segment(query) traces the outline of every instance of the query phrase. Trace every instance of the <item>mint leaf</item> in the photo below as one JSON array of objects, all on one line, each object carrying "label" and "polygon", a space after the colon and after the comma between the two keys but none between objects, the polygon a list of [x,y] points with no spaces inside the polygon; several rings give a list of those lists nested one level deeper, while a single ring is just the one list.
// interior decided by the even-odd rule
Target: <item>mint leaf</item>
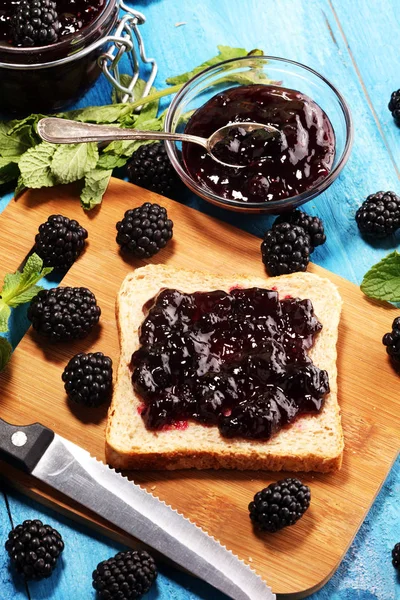
[{"label": "mint leaf", "polygon": [[[144,124],[145,123],[151,120],[155,120],[157,117],[159,106],[159,100],[158,99],[144,104],[139,114],[135,123],[135,127],[142,129],[146,128]],[[151,88],[149,94],[150,95],[158,91],[154,88]]]},{"label": "mint leaf", "polygon": [[372,298],[380,300],[385,300],[391,302],[400,302],[400,253],[394,251],[377,263],[366,273],[360,286],[363,293]]},{"label": "mint leaf", "polygon": [[13,158],[16,163],[21,155],[22,155],[30,148],[34,145],[30,133],[26,127],[24,127],[13,135],[9,135],[9,133],[16,125],[16,121],[10,122],[0,122],[0,156],[4,157]]},{"label": "mint leaf", "polygon": [[3,333],[8,331],[8,322],[11,312],[11,310],[9,306],[5,303],[3,299],[0,299],[0,333]]},{"label": "mint leaf", "polygon": [[186,83],[189,80],[204,69],[217,64],[222,61],[235,58],[243,57],[248,55],[247,51],[242,48],[235,48],[221,45],[217,47],[220,53],[216,56],[211,58],[192,70],[181,75],[166,79],[166,83],[169,85],[174,85]]},{"label": "mint leaf", "polygon": [[2,371],[3,370],[10,359],[12,354],[12,348],[8,341],[4,338],[0,336],[0,371]]},{"label": "mint leaf", "polygon": [[16,187],[14,191],[14,198],[16,198],[27,189],[27,188],[24,183],[22,177],[20,176],[17,181],[17,183]]},{"label": "mint leaf", "polygon": [[51,164],[53,156],[56,152],[57,146],[49,143],[43,142],[24,153],[19,162],[19,167],[21,174],[23,184],[27,187],[35,189],[43,187],[51,187],[57,184],[57,180],[51,171]]},{"label": "mint leaf", "polygon": [[84,209],[90,210],[102,202],[103,196],[108,186],[109,181],[112,174],[112,170],[94,169],[85,176],[85,185],[81,193],[81,202]]},{"label": "mint leaf", "polygon": [[81,179],[96,166],[99,157],[96,143],[83,143],[81,144],[73,144],[59,145],[54,154],[51,164],[51,172],[53,177],[60,183],[64,184],[73,182]]},{"label": "mint leaf", "polygon": [[1,296],[4,301],[8,303],[8,299],[12,297],[14,290],[17,289],[21,282],[22,278],[22,274],[19,270],[14,273],[5,275],[4,280],[3,287],[1,291]]},{"label": "mint leaf", "polygon": [[[113,104],[117,104],[120,102],[120,98],[122,98],[123,94],[122,92],[118,91],[113,86],[113,89],[111,95],[111,100]],[[120,74],[120,81],[123,87],[128,87],[132,79],[132,75],[127,74],[123,73],[124,74]],[[135,86],[140,84],[142,80],[138,79]]]},{"label": "mint leaf", "polygon": [[28,259],[23,269],[22,274],[21,282],[24,287],[31,285],[36,284],[39,279],[43,277],[52,272],[52,267],[43,267],[43,260],[34,252]]},{"label": "mint leaf", "polygon": [[27,288],[22,290],[16,297],[9,301],[9,306],[14,307],[30,302],[43,288],[42,286],[36,285],[32,285]]},{"label": "mint leaf", "polygon": [[117,104],[101,106],[94,106],[71,111],[64,113],[60,113],[56,116],[83,122],[87,122],[109,124],[114,123],[121,119],[124,115],[132,113],[132,109],[129,103],[127,104]]},{"label": "mint leaf", "polygon": [[[104,154],[102,156],[109,154],[111,154],[115,157],[124,157],[129,158],[141,146],[147,144],[156,143],[157,139],[153,140],[136,140],[138,141],[121,140],[112,142],[103,150]],[[142,122],[140,126],[142,130],[155,131],[161,131],[164,126],[165,112],[159,117],[150,119]],[[99,166],[101,166],[109,164],[110,166],[114,163],[111,160],[108,164],[108,161],[99,159]]]},{"label": "mint leaf", "polygon": [[[35,134],[36,132],[36,128],[39,121],[47,115],[39,114],[32,114],[27,117],[20,120],[16,120],[9,123],[11,127],[8,132],[8,136],[13,136],[18,133],[22,131],[26,131],[28,126],[32,129]],[[40,140],[39,136],[37,136],[36,140]]]},{"label": "mint leaf", "polygon": [[[157,100],[146,103],[145,98],[143,107],[138,115],[131,111],[123,115],[119,119],[120,123],[126,120],[131,120],[138,117],[143,117],[143,120],[149,119],[157,116],[159,101]],[[135,84],[133,91],[132,102],[136,101],[142,98],[147,83],[143,79],[138,79]],[[132,76],[128,74],[121,74],[120,77],[121,83],[124,87],[128,87],[132,79]],[[119,103],[119,98],[123,96],[123,92],[120,92],[114,89],[111,96],[113,104]],[[154,94],[157,90],[152,87],[148,95]],[[136,111],[139,109],[133,109]]]},{"label": "mint leaf", "polygon": [[[38,255],[34,253],[29,258],[26,263],[22,272],[18,271],[12,274],[7,274],[4,279],[3,287],[0,294],[2,299],[1,302],[8,307],[16,307],[31,300],[42,288],[36,285],[39,280],[52,271],[50,267],[43,268],[43,261]],[[1,303],[0,305],[0,313],[1,311]]]},{"label": "mint leaf", "polygon": [[100,156],[97,164],[97,168],[106,170],[124,166],[128,159],[128,157],[120,156],[111,153],[107,153]]},{"label": "mint leaf", "polygon": [[13,180],[18,178],[19,174],[19,170],[18,166],[15,162],[8,158],[0,157],[0,185],[7,183]]}]

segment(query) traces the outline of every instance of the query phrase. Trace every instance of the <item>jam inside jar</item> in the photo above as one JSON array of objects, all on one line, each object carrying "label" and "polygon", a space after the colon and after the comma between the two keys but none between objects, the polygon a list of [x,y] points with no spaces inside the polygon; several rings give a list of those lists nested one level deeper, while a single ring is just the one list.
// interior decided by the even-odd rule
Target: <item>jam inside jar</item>
[{"label": "jam inside jar", "polygon": [[[50,45],[38,47],[16,47],[11,45],[7,39],[7,24],[3,14],[0,41],[0,74],[2,86],[2,92],[0,96],[0,110],[4,113],[13,113],[21,116],[36,112],[54,112],[74,103],[94,84],[101,72],[97,59],[104,51],[104,44],[90,50],[90,46],[110,34],[118,20],[118,0],[98,0],[94,14],[84,13],[78,25],[71,15],[62,13],[61,21],[63,28],[60,41]],[[0,4],[0,13],[4,6],[4,0]],[[66,3],[62,0],[60,3],[63,8]],[[87,0],[82,0],[84,5]]]},{"label": "jam inside jar", "polygon": [[295,196],[312,188],[325,179],[330,172],[335,156],[335,134],[329,118],[319,105],[308,96],[298,91],[279,86],[254,84],[229,89],[212,97],[192,115],[185,128],[185,133],[206,138],[225,125],[243,122],[253,122],[271,126],[278,135],[267,135],[261,130],[247,137],[238,126],[226,140],[226,145],[219,143],[217,158],[223,162],[239,164],[241,168],[225,166],[214,160],[200,145],[182,144],[182,154],[185,167],[193,180],[225,199],[251,203],[260,203],[283,200]]}]

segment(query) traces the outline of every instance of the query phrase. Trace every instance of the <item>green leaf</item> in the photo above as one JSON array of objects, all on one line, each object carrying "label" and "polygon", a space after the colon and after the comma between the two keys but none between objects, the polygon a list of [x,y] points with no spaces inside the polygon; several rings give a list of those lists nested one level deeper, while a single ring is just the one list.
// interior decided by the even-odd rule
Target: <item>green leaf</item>
[{"label": "green leaf", "polygon": [[[119,122],[124,122],[124,119],[130,119],[139,117],[143,117],[143,121],[157,116],[159,101],[155,100],[144,105],[138,116],[131,112],[123,115],[119,118]],[[133,91],[132,102],[139,100],[143,95],[145,89],[146,83],[144,80],[139,78],[136,82]],[[132,79],[132,76],[128,74],[121,74],[120,77],[121,83],[124,87],[128,87]],[[112,93],[112,102],[116,105],[123,93],[114,89]],[[156,88],[151,88],[148,95],[156,92]],[[139,109],[133,109],[137,111]]]},{"label": "green leaf", "polygon": [[27,117],[20,120],[16,120],[9,123],[10,127],[8,134],[9,136],[13,136],[18,133],[24,130],[28,127],[32,128],[35,132],[38,123],[41,119],[46,117],[46,115],[40,114],[32,114]]},{"label": "green leaf", "polygon": [[64,184],[82,179],[86,174],[95,168],[99,157],[96,143],[80,144],[59,145],[54,154],[51,164],[51,172],[58,182]]},{"label": "green leaf", "polygon": [[81,193],[81,202],[84,209],[90,210],[102,202],[103,196],[108,186],[109,181],[112,174],[112,170],[95,169],[85,176],[85,185]]},{"label": "green leaf", "polygon": [[181,75],[168,78],[165,82],[169,85],[174,85],[186,83],[186,82],[203,70],[220,62],[231,59],[247,56],[247,51],[242,48],[235,48],[221,45],[217,47],[220,53],[216,56],[211,58],[192,70]]},{"label": "green leaf", "polygon": [[14,292],[19,286],[21,282],[22,278],[22,274],[19,270],[14,273],[5,275],[4,280],[3,287],[1,291],[1,298],[7,303],[9,298],[11,298]]},{"label": "green leaf", "polygon": [[24,183],[22,178],[21,175],[18,179],[16,187],[14,191],[14,198],[16,198],[27,189],[27,188]]},{"label": "green leaf", "polygon": [[[137,119],[134,126],[141,129],[146,129],[144,124],[150,121],[158,119],[157,117],[159,106],[159,99],[154,100],[154,101],[144,104]],[[151,88],[149,94],[149,95],[154,93],[157,91],[155,88]]]},{"label": "green leaf", "polygon": [[[113,86],[113,89],[111,95],[111,100],[113,104],[118,104],[123,94],[122,92],[118,91]],[[124,74],[120,74],[120,81],[123,87],[128,87],[132,79],[132,75],[127,74],[123,73]],[[138,81],[143,81],[139,79]]]},{"label": "green leaf", "polygon": [[22,272],[18,271],[12,274],[7,274],[4,279],[3,287],[1,293],[2,302],[9,307],[15,307],[30,301],[42,288],[36,285],[38,281],[51,272],[52,268],[49,267],[43,268],[43,261],[38,255],[34,253],[28,259]]},{"label": "green leaf", "polygon": [[18,166],[15,161],[11,160],[10,158],[6,158],[0,157],[0,185],[7,183],[13,180],[18,178],[19,174],[19,170]]},{"label": "green leaf", "polygon": [[[155,143],[158,140],[143,140],[133,141],[125,140],[112,142],[103,150],[104,154],[103,155],[111,154],[115,157],[124,157],[129,158],[141,146],[147,144]],[[161,131],[164,126],[165,112],[160,117],[147,120],[141,123],[141,128],[150,131]],[[113,161],[107,162],[105,158],[102,162],[100,158],[99,164],[103,169],[105,165],[109,164],[111,169],[112,167]]]},{"label": "green leaf", "polygon": [[12,354],[12,348],[8,341],[4,338],[0,336],[0,371],[2,371],[3,370],[10,359]]},{"label": "green leaf", "polygon": [[21,158],[19,162],[19,167],[21,174],[23,185],[30,188],[52,187],[58,183],[56,178],[51,171],[51,163],[58,146],[44,142],[28,150]]},{"label": "green leaf", "polygon": [[105,124],[109,123],[110,124],[114,123],[121,119],[125,115],[131,113],[132,109],[129,103],[125,104],[117,104],[101,106],[94,106],[58,114],[56,116],[83,122],[101,123]]},{"label": "green leaf", "polygon": [[33,285],[23,290],[16,297],[9,301],[9,306],[14,307],[24,304],[31,301],[37,294],[37,293],[43,289],[43,287],[38,285]]},{"label": "green leaf", "polygon": [[25,281],[33,275],[41,271],[43,267],[43,260],[34,252],[28,259],[24,267],[22,275]]},{"label": "green leaf", "polygon": [[124,166],[128,160],[128,157],[115,155],[111,153],[101,154],[97,164],[97,168],[107,170],[116,168]]},{"label": "green leaf", "polygon": [[0,299],[0,333],[4,333],[8,331],[8,322],[11,312],[11,308],[7,305],[3,299]]},{"label": "green leaf", "polygon": [[385,300],[391,302],[400,302],[400,253],[394,251],[377,263],[366,273],[360,286],[363,293],[372,298],[380,300]]},{"label": "green leaf", "polygon": [[21,129],[11,136],[9,133],[16,125],[16,121],[11,122],[0,122],[0,156],[10,158],[17,162],[20,157],[30,148],[31,148],[38,143],[33,141],[31,135],[31,127],[21,126]]}]

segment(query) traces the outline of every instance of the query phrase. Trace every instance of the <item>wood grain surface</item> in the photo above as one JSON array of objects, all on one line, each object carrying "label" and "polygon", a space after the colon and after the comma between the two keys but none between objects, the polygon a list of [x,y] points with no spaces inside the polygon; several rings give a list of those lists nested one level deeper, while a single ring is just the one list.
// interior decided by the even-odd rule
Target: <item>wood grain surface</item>
[{"label": "wood grain surface", "polygon": [[[328,276],[338,286],[344,301],[338,344],[339,401],[342,407],[346,446],[342,471],[334,474],[305,474],[303,479],[312,488],[312,506],[303,519],[295,526],[273,536],[254,535],[247,514],[247,505],[255,492],[277,478],[276,474],[255,472],[168,472],[134,473],[133,479],[182,512],[226,545],[264,576],[275,592],[289,598],[303,598],[320,586],[332,574],[348,547],[397,455],[399,426],[397,377],[387,361],[382,361],[381,332],[387,330],[396,310],[367,300],[353,284],[312,264],[311,271]],[[145,263],[135,259],[129,260],[122,257],[115,242],[115,224],[127,209],[148,201],[159,200],[167,209],[175,224],[173,241],[149,262],[162,262],[176,267],[202,269],[214,272],[243,272],[261,276],[265,275],[260,258],[260,240],[184,206],[118,180],[113,180],[102,207],[94,213],[83,214],[77,201],[77,189],[69,187],[29,192],[10,204],[0,217],[0,247],[5,250],[0,257],[0,272],[15,270],[29,251],[39,224],[62,205],[64,214],[78,219],[89,230],[89,242],[85,252],[68,273],[62,285],[87,286],[94,292],[102,309],[101,325],[87,339],[64,345],[49,345],[30,329],[18,347],[9,365],[0,378],[1,395],[0,412],[2,418],[20,425],[37,420],[85,448],[98,458],[104,460],[105,407],[91,410],[73,406],[66,400],[60,375],[66,363],[76,351],[100,350],[118,360],[118,344],[114,313],[115,296],[125,274]],[[29,487],[30,492],[68,508],[70,503],[3,466],[3,473]],[[86,514],[74,505],[72,512]],[[17,240],[13,234],[16,230],[20,232]],[[309,561],[310,554],[319,560]]]}]

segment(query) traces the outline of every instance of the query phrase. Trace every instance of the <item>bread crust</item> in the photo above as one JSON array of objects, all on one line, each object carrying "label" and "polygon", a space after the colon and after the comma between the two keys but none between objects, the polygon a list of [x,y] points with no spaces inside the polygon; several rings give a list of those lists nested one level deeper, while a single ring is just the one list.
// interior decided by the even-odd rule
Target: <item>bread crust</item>
[{"label": "bread crust", "polygon": [[[339,406],[337,400],[336,345],[342,302],[336,286],[329,280],[310,273],[300,273],[265,279],[243,275],[227,276],[176,269],[159,265],[148,265],[128,274],[123,282],[116,300],[116,314],[121,350],[112,402],[108,412],[106,435],[106,459],[109,464],[118,469],[216,469],[308,471],[328,472],[341,468],[344,445]],[[186,429],[170,429],[166,431],[148,431],[140,415],[141,400],[133,389],[129,365],[132,353],[139,347],[138,330],[144,318],[143,306],[164,287],[177,288],[185,292],[221,290],[229,291],[233,286],[275,288],[282,297],[289,295],[313,301],[315,314],[324,326],[309,353],[317,367],[328,370],[331,390],[320,413],[313,415],[309,414],[298,417],[294,423],[284,428],[267,441],[222,438],[217,428],[190,421]]]}]

